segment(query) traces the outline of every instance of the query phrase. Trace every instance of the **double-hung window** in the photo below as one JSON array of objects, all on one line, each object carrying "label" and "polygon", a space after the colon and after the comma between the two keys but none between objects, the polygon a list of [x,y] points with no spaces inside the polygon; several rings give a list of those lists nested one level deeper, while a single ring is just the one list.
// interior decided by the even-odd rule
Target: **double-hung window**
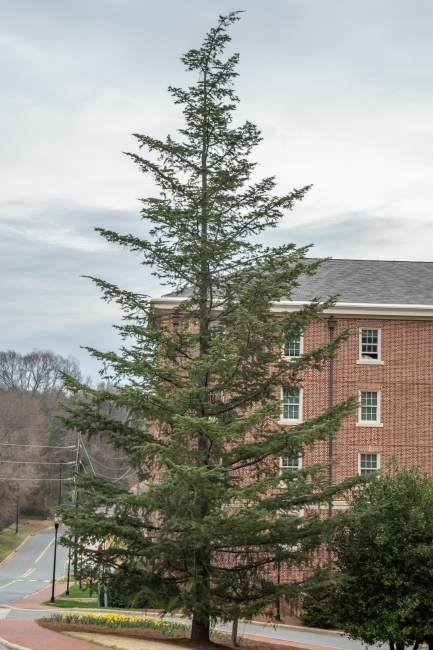
[{"label": "double-hung window", "polygon": [[[286,455],[282,455],[280,458],[280,471],[286,471],[295,472],[302,468],[302,456],[298,456],[297,458],[292,458]],[[304,508],[299,509],[287,510],[281,510],[278,512],[278,516],[283,517],[304,517]],[[287,488],[288,481],[281,480],[280,483],[280,488]],[[298,550],[297,546],[293,546],[293,550]],[[298,479],[294,478],[295,482]]]},{"label": "double-hung window", "polygon": [[283,470],[295,471],[301,468],[302,457],[292,458],[283,454],[280,458],[280,469]]},{"label": "double-hung window", "polygon": [[382,426],[380,419],[380,391],[376,390],[361,390],[359,393],[359,409],[358,426]]},{"label": "double-hung window", "polygon": [[376,453],[359,453],[359,465],[358,470],[361,475],[369,474],[376,471],[380,469],[380,454]]},{"label": "double-hung window", "polygon": [[298,336],[292,337],[285,341],[283,348],[283,357],[290,359],[299,357],[303,352],[303,337],[300,333]]},{"label": "double-hung window", "polygon": [[289,390],[283,390],[282,399],[282,410],[281,421],[289,423],[296,423],[302,420],[302,389],[291,389]]},{"label": "double-hung window", "polygon": [[374,328],[360,328],[359,333],[359,356],[358,363],[373,364],[384,364],[381,360],[381,330]]}]

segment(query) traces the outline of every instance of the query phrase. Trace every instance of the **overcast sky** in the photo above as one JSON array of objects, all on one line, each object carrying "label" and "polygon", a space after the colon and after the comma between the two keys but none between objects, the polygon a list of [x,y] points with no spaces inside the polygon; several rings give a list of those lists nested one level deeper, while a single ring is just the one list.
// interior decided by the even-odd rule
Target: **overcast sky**
[{"label": "overcast sky", "polygon": [[97,366],[79,346],[86,345],[112,350],[118,343],[112,324],[120,321],[116,309],[100,301],[97,290],[81,275],[95,275],[154,296],[163,292],[136,257],[107,244],[92,231],[95,225],[127,232],[142,232],[137,198],[154,194],[151,182],[121,152],[135,150],[131,133],[140,132],[162,138],[182,125],[180,110],[173,105],[166,87],[194,82],[184,72],[178,56],[199,44],[220,13],[246,8],[242,20],[231,29],[232,49],[241,53],[237,90],[241,100],[238,119],[256,122],[265,139],[255,153],[262,175],[276,174],[281,192],[313,182],[312,191],[267,240],[314,244],[314,254],[344,258],[433,261],[433,180],[433,3],[429,0],[248,0],[78,0],[1,0],[0,45],[0,162],[2,173],[0,192],[1,271],[0,348],[25,352],[37,347],[79,357],[84,372],[97,377]]}]

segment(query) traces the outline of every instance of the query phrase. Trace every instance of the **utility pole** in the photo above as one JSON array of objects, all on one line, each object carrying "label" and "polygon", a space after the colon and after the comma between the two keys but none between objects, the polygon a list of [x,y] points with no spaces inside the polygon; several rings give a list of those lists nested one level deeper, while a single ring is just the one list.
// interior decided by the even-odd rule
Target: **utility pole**
[{"label": "utility pole", "polygon": [[60,461],[60,469],[59,488],[59,499],[58,503],[59,507],[61,506],[62,496],[62,462],[64,461]]},{"label": "utility pole", "polygon": [[[76,474],[80,474],[82,470],[81,451],[81,432],[78,433],[77,448],[76,465],[75,470]],[[76,546],[75,546],[74,550],[74,575],[76,581],[78,572],[78,555]],[[75,508],[78,509],[79,505],[79,496],[78,489],[76,489],[75,496]],[[79,536],[75,535],[74,540],[75,545],[78,543],[78,537]]]},{"label": "utility pole", "polygon": [[16,529],[15,533],[18,534],[19,516],[19,491],[17,495],[16,512]]}]

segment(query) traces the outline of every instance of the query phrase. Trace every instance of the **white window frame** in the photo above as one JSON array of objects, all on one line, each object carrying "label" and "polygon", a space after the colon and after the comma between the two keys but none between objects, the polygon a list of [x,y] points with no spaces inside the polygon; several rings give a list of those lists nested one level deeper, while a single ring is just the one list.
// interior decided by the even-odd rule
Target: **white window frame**
[{"label": "white window frame", "polygon": [[299,336],[300,340],[300,353],[298,356],[294,356],[286,355],[285,352],[285,344],[282,345],[281,352],[282,358],[288,360],[294,360],[300,358],[304,351],[304,336],[302,332]]},{"label": "white window frame", "polygon": [[[297,467],[289,468],[283,466],[282,463],[283,455],[284,457],[289,456],[286,454],[281,454],[279,458],[280,469],[280,473],[283,471],[291,471],[295,472],[302,468],[302,457],[303,456],[299,455],[298,460],[298,465]],[[289,459],[292,460],[296,460],[294,459]]]},{"label": "white window frame", "polygon": [[[368,388],[364,388],[359,391],[358,422],[356,424],[357,426],[364,427],[383,427],[383,423],[381,421],[381,390]],[[377,420],[361,420],[362,411],[361,398],[361,394],[364,392],[373,392],[377,393]]]},{"label": "white window frame", "polygon": [[[360,475],[364,475],[372,473],[381,469],[381,456],[380,452],[363,451],[358,453],[358,474]],[[366,468],[361,468],[361,456],[366,454],[371,455],[376,455],[377,459],[377,468],[373,470],[373,469],[369,472],[364,472],[364,474],[361,474],[361,469],[365,469]]]},{"label": "white window frame", "polygon": [[[373,327],[359,327],[359,344],[357,364],[366,365],[384,365],[384,361],[382,361],[381,356],[381,328]],[[363,330],[376,330],[378,333],[378,359],[362,359],[362,334]]]},{"label": "white window frame", "polygon": [[279,423],[286,425],[295,425],[301,423],[303,420],[303,388],[299,388],[299,403],[299,419],[283,418],[284,396],[284,391],[285,390],[281,389],[281,410]]}]

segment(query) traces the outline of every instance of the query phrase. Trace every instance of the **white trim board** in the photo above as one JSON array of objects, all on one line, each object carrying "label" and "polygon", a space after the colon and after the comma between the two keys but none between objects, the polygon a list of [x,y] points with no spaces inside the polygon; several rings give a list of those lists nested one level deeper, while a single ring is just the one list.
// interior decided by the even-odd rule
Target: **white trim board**
[{"label": "white trim board", "polygon": [[[422,319],[428,319],[433,318],[433,305],[397,304],[353,303],[349,303],[337,302],[335,306],[329,309],[324,310],[323,314],[332,314],[336,316],[357,317],[368,317]],[[151,301],[155,307],[165,311],[170,311],[181,307],[182,302],[189,298],[163,296],[152,298]],[[272,311],[278,313],[296,311],[309,302],[305,301],[282,301],[273,305]]]}]

